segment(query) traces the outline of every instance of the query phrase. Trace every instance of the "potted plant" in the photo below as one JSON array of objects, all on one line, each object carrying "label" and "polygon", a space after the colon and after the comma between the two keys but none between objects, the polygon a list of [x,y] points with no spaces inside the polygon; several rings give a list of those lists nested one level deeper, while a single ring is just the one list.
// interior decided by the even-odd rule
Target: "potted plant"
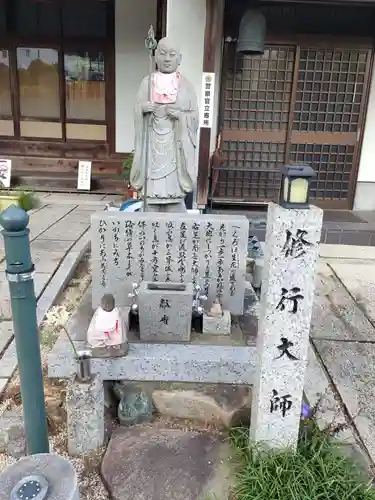
[{"label": "potted plant", "polygon": [[132,168],[134,156],[134,151],[133,151],[127,155],[122,165],[122,176],[126,184],[125,197],[126,199],[131,198],[136,198],[137,196],[137,191],[133,189],[132,188],[129,181],[130,177],[130,173]]}]

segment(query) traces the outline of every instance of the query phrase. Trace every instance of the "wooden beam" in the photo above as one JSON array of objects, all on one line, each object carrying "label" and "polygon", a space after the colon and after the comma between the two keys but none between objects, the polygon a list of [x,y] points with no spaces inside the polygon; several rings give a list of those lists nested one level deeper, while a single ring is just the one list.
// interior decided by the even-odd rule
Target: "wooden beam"
[{"label": "wooden beam", "polygon": [[[218,41],[219,25],[219,0],[206,0],[206,21],[204,41],[204,49],[203,72],[215,73],[215,54]],[[206,205],[208,196],[209,178],[210,147],[211,137],[211,128],[200,128],[200,142],[198,168],[197,199],[197,206]],[[220,85],[219,80],[215,85]]]}]

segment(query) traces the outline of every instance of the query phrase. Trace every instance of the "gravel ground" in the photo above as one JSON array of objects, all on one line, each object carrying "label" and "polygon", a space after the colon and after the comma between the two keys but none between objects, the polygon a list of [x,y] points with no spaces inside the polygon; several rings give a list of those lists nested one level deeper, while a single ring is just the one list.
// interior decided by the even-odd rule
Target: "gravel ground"
[{"label": "gravel ground", "polygon": [[[46,375],[46,365],[47,355],[58,333],[52,331],[50,326],[46,322],[41,329],[40,335],[41,339],[41,353],[44,372],[45,394],[45,402],[47,410],[47,417],[49,426],[50,444],[50,451],[55,452],[62,456],[69,458],[77,473],[81,495],[81,500],[108,500],[109,496],[101,480],[99,469],[104,449],[97,453],[87,456],[76,458],[69,457],[67,451],[67,433],[65,403],[65,397],[66,381],[50,381]],[[80,302],[83,295],[90,283],[91,277],[87,258],[86,257],[78,267],[75,275],[58,301],[57,305],[62,306],[72,314]],[[18,369],[11,380],[0,402],[0,416],[7,410],[16,410],[21,411],[22,407],[20,393]],[[18,460],[5,454],[0,454],[0,472]]]}]

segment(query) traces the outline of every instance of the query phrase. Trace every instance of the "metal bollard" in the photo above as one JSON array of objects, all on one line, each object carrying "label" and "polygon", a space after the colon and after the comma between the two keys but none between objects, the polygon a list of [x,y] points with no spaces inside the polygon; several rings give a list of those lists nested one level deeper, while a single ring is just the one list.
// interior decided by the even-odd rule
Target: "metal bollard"
[{"label": "metal bollard", "polygon": [[44,394],[39,335],[38,331],[36,301],[33,278],[34,268],[31,258],[28,223],[30,216],[21,208],[12,205],[0,214],[0,223],[3,228],[2,234],[4,238],[6,273],[9,285],[18,363],[25,428],[28,452],[32,454],[45,453],[49,451],[48,431],[44,401]]}]

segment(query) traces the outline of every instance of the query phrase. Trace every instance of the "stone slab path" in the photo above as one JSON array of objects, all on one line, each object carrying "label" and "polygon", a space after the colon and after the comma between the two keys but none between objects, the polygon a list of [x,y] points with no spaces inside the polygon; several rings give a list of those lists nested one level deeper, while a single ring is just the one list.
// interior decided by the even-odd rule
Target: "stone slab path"
[{"label": "stone slab path", "polygon": [[[37,310],[38,324],[40,324],[49,308],[53,305],[60,293],[68,283],[82,257],[89,247],[89,237],[90,215],[96,211],[103,209],[108,201],[104,196],[96,197],[85,195],[62,195],[40,194],[41,207],[31,211],[29,225],[32,257],[35,265],[34,285],[37,298]],[[4,242],[0,235],[0,395],[4,390],[17,365],[16,351],[13,332],[13,325],[8,283],[5,275]]]},{"label": "stone slab path", "polygon": [[325,390],[332,395],[333,390],[335,401],[331,398],[330,419],[334,418],[338,407],[342,408],[347,420],[352,421],[354,430],[373,463],[375,462],[375,312],[374,304],[375,284],[375,260],[329,259],[329,263],[321,263],[318,270],[316,295],[311,332],[311,343],[318,363],[323,370],[320,374],[311,366],[307,379],[312,381],[315,387],[309,388],[312,399],[322,390],[322,384],[316,381],[324,372],[325,382]]}]

